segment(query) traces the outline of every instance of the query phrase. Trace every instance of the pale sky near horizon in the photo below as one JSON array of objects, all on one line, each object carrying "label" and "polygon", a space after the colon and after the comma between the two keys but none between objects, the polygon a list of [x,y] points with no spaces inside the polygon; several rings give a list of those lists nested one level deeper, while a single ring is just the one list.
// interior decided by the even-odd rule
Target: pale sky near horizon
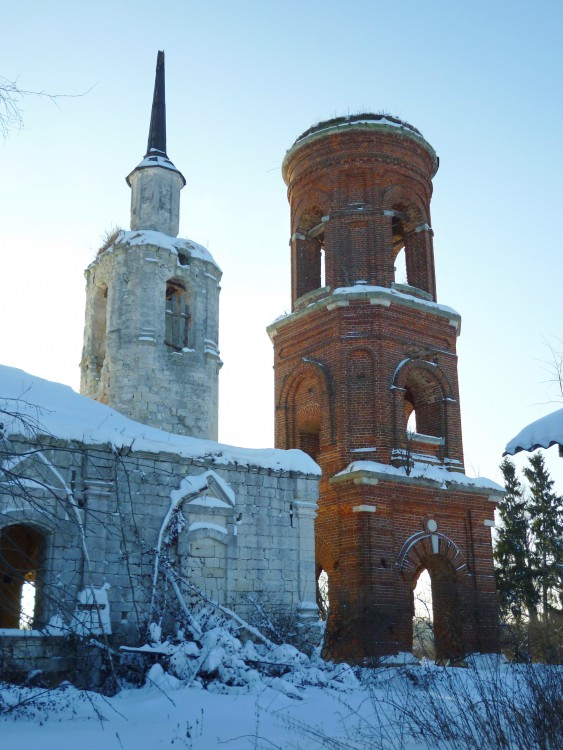
[{"label": "pale sky near horizon", "polygon": [[[165,49],[169,155],[188,181],[182,195],[180,233],[208,247],[223,270],[220,345],[225,365],[221,373],[220,441],[251,447],[273,444],[273,392],[272,349],[264,327],[289,307],[289,211],[280,169],[283,156],[298,134],[317,121],[348,112],[384,110],[407,120],[419,129],[440,155],[432,205],[438,300],[463,314],[458,347],[466,471],[499,480],[498,466],[505,443],[526,424],[561,406],[543,363],[551,358],[547,342],[563,350],[561,286],[563,240],[557,230],[563,204],[563,2],[457,2],[272,0],[99,2],[90,5],[22,0],[3,9],[0,74],[25,89],[86,95],[52,101],[28,96],[21,102],[24,126],[0,144],[0,362],[78,388],[84,313],[84,269],[92,260],[106,230],[114,226],[129,227],[130,192],[124,179],[145,154],[157,49]],[[563,492],[563,462],[554,447],[545,453],[559,492]]]}]

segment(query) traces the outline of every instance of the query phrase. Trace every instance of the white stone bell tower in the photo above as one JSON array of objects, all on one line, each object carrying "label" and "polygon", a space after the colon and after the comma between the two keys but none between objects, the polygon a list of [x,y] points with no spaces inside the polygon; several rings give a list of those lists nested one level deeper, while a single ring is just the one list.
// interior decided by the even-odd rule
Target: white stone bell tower
[{"label": "white stone bell tower", "polygon": [[178,238],[180,192],[186,181],[166,154],[165,72],[163,51],[158,56],[147,153],[126,179],[131,188],[131,231],[119,231],[85,271],[87,283],[86,317],[81,372],[81,393],[109,405],[127,416],[146,424],[172,432],[217,440],[218,402],[218,375],[221,364],[218,346],[218,314],[221,271],[208,251],[196,242]]}]

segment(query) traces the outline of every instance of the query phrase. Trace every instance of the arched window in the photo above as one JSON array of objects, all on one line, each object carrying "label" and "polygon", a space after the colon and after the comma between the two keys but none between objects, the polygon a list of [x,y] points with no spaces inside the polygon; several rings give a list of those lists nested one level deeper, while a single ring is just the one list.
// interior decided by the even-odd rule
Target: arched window
[{"label": "arched window", "polygon": [[31,526],[20,524],[14,524],[0,529],[0,628],[31,629],[36,626],[41,614],[41,592],[46,543],[45,536],[39,531]]},{"label": "arched window", "polygon": [[410,373],[405,384],[405,423],[407,431],[429,436],[444,437],[445,430],[444,419],[443,393],[437,380],[429,371],[416,369]]},{"label": "arched window", "polygon": [[323,213],[319,207],[313,207],[302,213],[297,230],[293,238],[294,249],[293,254],[293,274],[294,300],[308,293],[324,286],[326,282],[325,269],[325,244]]},{"label": "arched window", "polygon": [[166,285],[165,333],[165,344],[177,351],[184,349],[189,347],[190,314],[189,309],[186,290],[183,285],[175,281],[168,281]]}]

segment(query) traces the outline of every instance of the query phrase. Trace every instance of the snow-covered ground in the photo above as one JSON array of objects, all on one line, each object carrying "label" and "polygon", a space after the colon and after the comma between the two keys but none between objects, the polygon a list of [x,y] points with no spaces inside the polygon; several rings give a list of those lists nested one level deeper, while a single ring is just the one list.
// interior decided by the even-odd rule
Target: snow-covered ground
[{"label": "snow-covered ground", "polygon": [[464,667],[442,667],[428,661],[415,665],[358,670],[345,665],[326,664],[316,654],[309,658],[289,645],[242,643],[228,627],[213,627],[195,642],[177,646],[166,643],[147,645],[142,650],[162,654],[161,661],[150,667],[142,688],[124,687],[113,698],[78,690],[67,684],[51,690],[0,685],[0,735],[2,748],[25,750],[38,745],[44,750],[153,750],[172,747],[205,750],[224,748],[235,750],[281,749],[312,750],[323,748],[362,750],[465,750],[528,749],[561,750],[563,713],[563,667],[507,664],[501,657],[478,656],[467,659]]}]

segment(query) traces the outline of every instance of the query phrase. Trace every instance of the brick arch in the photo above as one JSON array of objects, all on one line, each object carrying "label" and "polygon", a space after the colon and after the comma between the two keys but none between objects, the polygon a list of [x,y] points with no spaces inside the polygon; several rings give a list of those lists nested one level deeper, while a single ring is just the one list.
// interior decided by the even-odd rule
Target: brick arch
[{"label": "brick arch", "polygon": [[405,359],[398,365],[393,374],[392,387],[399,389],[404,389],[407,381],[412,372],[416,370],[425,371],[435,378],[442,392],[444,398],[453,399],[453,392],[449,381],[442,369],[437,364],[421,359]]},{"label": "brick arch", "polygon": [[302,202],[292,217],[291,241],[292,267],[292,301],[293,305],[301,297],[322,287],[324,283],[325,238],[324,225],[322,218],[326,213],[326,200],[317,194],[307,195],[307,200]]},{"label": "brick arch", "polygon": [[437,531],[433,533],[426,531],[420,531],[408,538],[404,543],[397,557],[396,566],[404,576],[409,576],[414,580],[422,569],[428,567],[428,558],[434,555],[442,558],[452,565],[453,570],[457,573],[468,572],[468,567],[463,555],[458,546],[446,535]]},{"label": "brick arch", "polygon": [[[285,412],[286,432],[286,448],[298,447],[298,425],[306,426],[307,420],[311,423],[318,419],[321,439],[325,442],[333,442],[335,438],[334,411],[334,388],[329,370],[322,362],[309,360],[303,361],[294,368],[288,376],[281,390],[277,408]],[[309,382],[318,384],[318,398],[306,399],[301,391]]]},{"label": "brick arch", "polygon": [[321,216],[329,214],[329,195],[319,190],[306,190],[300,200],[293,205],[292,218],[292,233],[302,229],[310,229],[310,226],[301,226],[300,222],[304,216],[312,209],[319,212]]},{"label": "brick arch", "polygon": [[396,185],[385,189],[381,194],[382,210],[396,210],[401,211],[407,214],[409,219],[405,228],[408,232],[414,230],[416,227],[429,222],[429,215],[427,206],[418,193],[404,186]]},{"label": "brick arch", "polygon": [[420,195],[405,187],[394,186],[385,191],[383,199],[383,210],[399,212],[389,217],[392,227],[391,232],[393,239],[393,256],[395,259],[404,247],[407,279],[409,285],[427,292],[434,300],[436,296],[432,233],[430,227],[429,205]]},{"label": "brick arch", "polygon": [[441,438],[439,454],[440,459],[447,455],[449,439],[451,430],[448,403],[454,402],[451,386],[446,376],[438,365],[419,359],[408,359],[402,361],[395,371],[392,382],[395,446],[401,450],[406,448],[406,431],[408,416],[415,409],[417,423],[416,432]]},{"label": "brick arch", "polygon": [[414,615],[414,589],[422,570],[427,570],[430,577],[432,600],[434,643],[437,658],[460,658],[466,651],[463,634],[464,629],[463,624],[464,615],[460,604],[460,576],[468,574],[467,566],[457,545],[443,533],[431,533],[424,531],[414,535],[405,541],[397,560],[402,574],[410,582],[411,607]]}]

